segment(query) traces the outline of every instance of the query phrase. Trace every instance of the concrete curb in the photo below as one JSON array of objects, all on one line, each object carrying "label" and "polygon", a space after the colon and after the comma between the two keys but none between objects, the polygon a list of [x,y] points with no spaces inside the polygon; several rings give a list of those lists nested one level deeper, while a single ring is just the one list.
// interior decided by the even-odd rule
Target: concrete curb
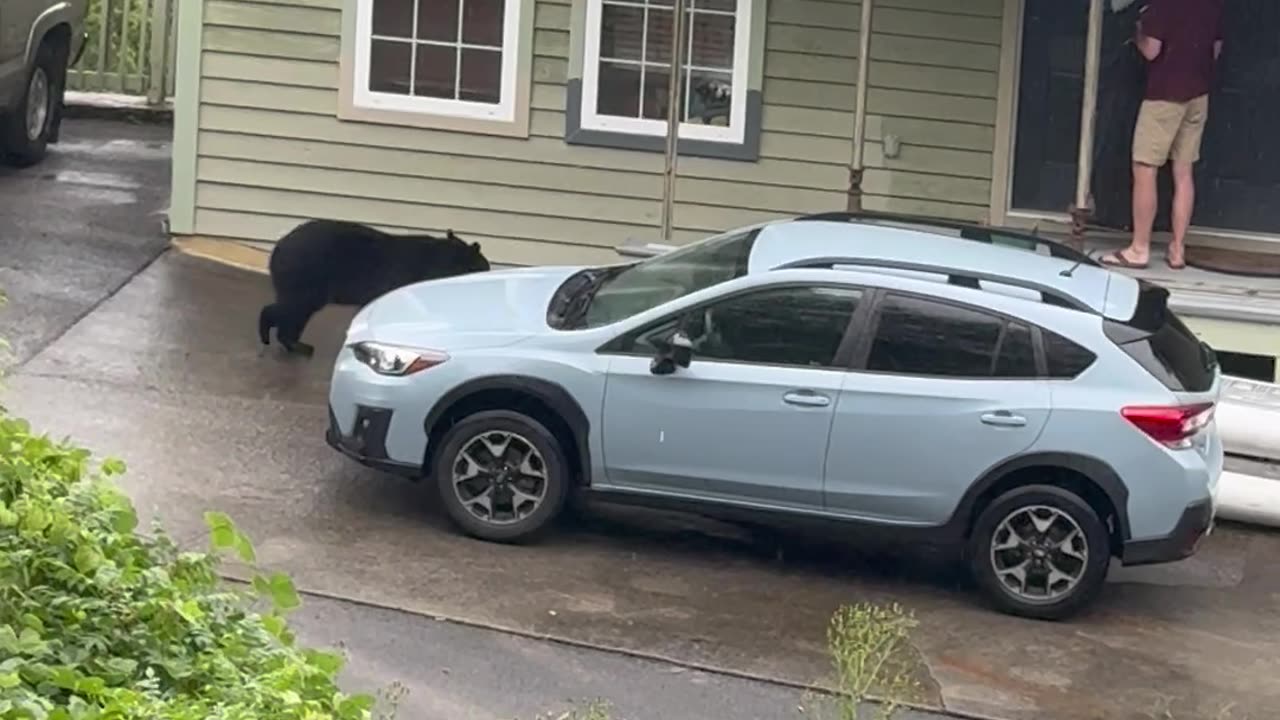
[{"label": "concrete curb", "polygon": [[125,120],[130,122],[163,124],[172,123],[173,109],[171,100],[166,100],[158,105],[149,104],[145,97],[124,95],[109,93],[96,93],[69,91],[65,93],[64,116],[68,118],[83,118]]}]

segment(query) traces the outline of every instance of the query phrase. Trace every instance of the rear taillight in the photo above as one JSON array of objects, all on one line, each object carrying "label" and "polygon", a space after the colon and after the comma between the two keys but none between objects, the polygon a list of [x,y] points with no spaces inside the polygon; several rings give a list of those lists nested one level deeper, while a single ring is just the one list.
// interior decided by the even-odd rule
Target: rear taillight
[{"label": "rear taillight", "polygon": [[1121,410],[1122,416],[1154,440],[1170,448],[1183,449],[1190,447],[1195,436],[1211,423],[1215,407],[1212,402],[1191,405],[1175,406],[1129,406]]}]

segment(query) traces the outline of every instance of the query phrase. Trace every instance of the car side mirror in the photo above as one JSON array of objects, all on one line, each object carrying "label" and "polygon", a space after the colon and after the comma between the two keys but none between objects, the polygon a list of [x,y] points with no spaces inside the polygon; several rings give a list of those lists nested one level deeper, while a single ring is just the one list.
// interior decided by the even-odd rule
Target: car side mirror
[{"label": "car side mirror", "polygon": [[656,343],[658,347],[658,352],[651,362],[650,371],[656,375],[666,375],[674,373],[678,367],[689,367],[692,361],[693,345],[687,334],[681,330],[673,334],[669,339]]}]

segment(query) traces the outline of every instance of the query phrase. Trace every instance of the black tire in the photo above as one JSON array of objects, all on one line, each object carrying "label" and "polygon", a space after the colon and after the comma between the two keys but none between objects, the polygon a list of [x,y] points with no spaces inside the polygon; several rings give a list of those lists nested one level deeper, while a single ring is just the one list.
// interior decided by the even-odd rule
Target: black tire
[{"label": "black tire", "polygon": [[[46,155],[49,142],[59,114],[58,109],[62,101],[66,70],[63,52],[59,51],[56,44],[46,40],[38,48],[35,63],[25,79],[20,103],[0,123],[0,153],[9,163],[18,167],[30,167],[42,161]],[[27,133],[27,117],[31,95],[32,81],[38,73],[43,73],[47,89],[45,115],[43,125],[34,139]]]},{"label": "black tire", "polygon": [[[1072,492],[1055,486],[1031,485],[1013,489],[996,498],[979,515],[969,539],[967,550],[970,572],[983,594],[998,610],[1013,615],[1044,620],[1064,620],[1081,611],[1094,600],[1103,587],[1111,562],[1111,541],[1107,527],[1094,509],[1084,500]],[[1050,600],[1029,600],[1016,594],[1003,583],[995,569],[991,550],[1001,523],[1017,510],[1035,506],[1049,507],[1065,514],[1081,529],[1087,551],[1078,583],[1059,598]]]},{"label": "black tire", "polygon": [[[467,534],[486,541],[513,543],[533,540],[545,532],[565,507],[571,480],[563,448],[553,434],[540,421],[517,412],[496,410],[475,413],[454,424],[443,437],[437,451],[433,453],[432,475],[442,504],[453,522]],[[534,510],[524,517],[502,525],[488,522],[467,508],[454,489],[453,468],[460,461],[462,451],[473,441],[486,434],[495,432],[513,433],[526,440],[541,456],[545,478],[545,494]]]}]

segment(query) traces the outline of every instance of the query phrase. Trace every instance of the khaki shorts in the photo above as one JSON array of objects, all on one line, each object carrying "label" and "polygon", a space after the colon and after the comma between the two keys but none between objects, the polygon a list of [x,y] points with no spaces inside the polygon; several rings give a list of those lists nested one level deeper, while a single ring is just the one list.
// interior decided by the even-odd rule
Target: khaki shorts
[{"label": "khaki shorts", "polygon": [[1134,162],[1161,168],[1170,158],[1177,164],[1192,164],[1199,160],[1204,127],[1208,116],[1208,96],[1204,95],[1183,103],[1167,101],[1143,100],[1134,133],[1132,158]]}]

